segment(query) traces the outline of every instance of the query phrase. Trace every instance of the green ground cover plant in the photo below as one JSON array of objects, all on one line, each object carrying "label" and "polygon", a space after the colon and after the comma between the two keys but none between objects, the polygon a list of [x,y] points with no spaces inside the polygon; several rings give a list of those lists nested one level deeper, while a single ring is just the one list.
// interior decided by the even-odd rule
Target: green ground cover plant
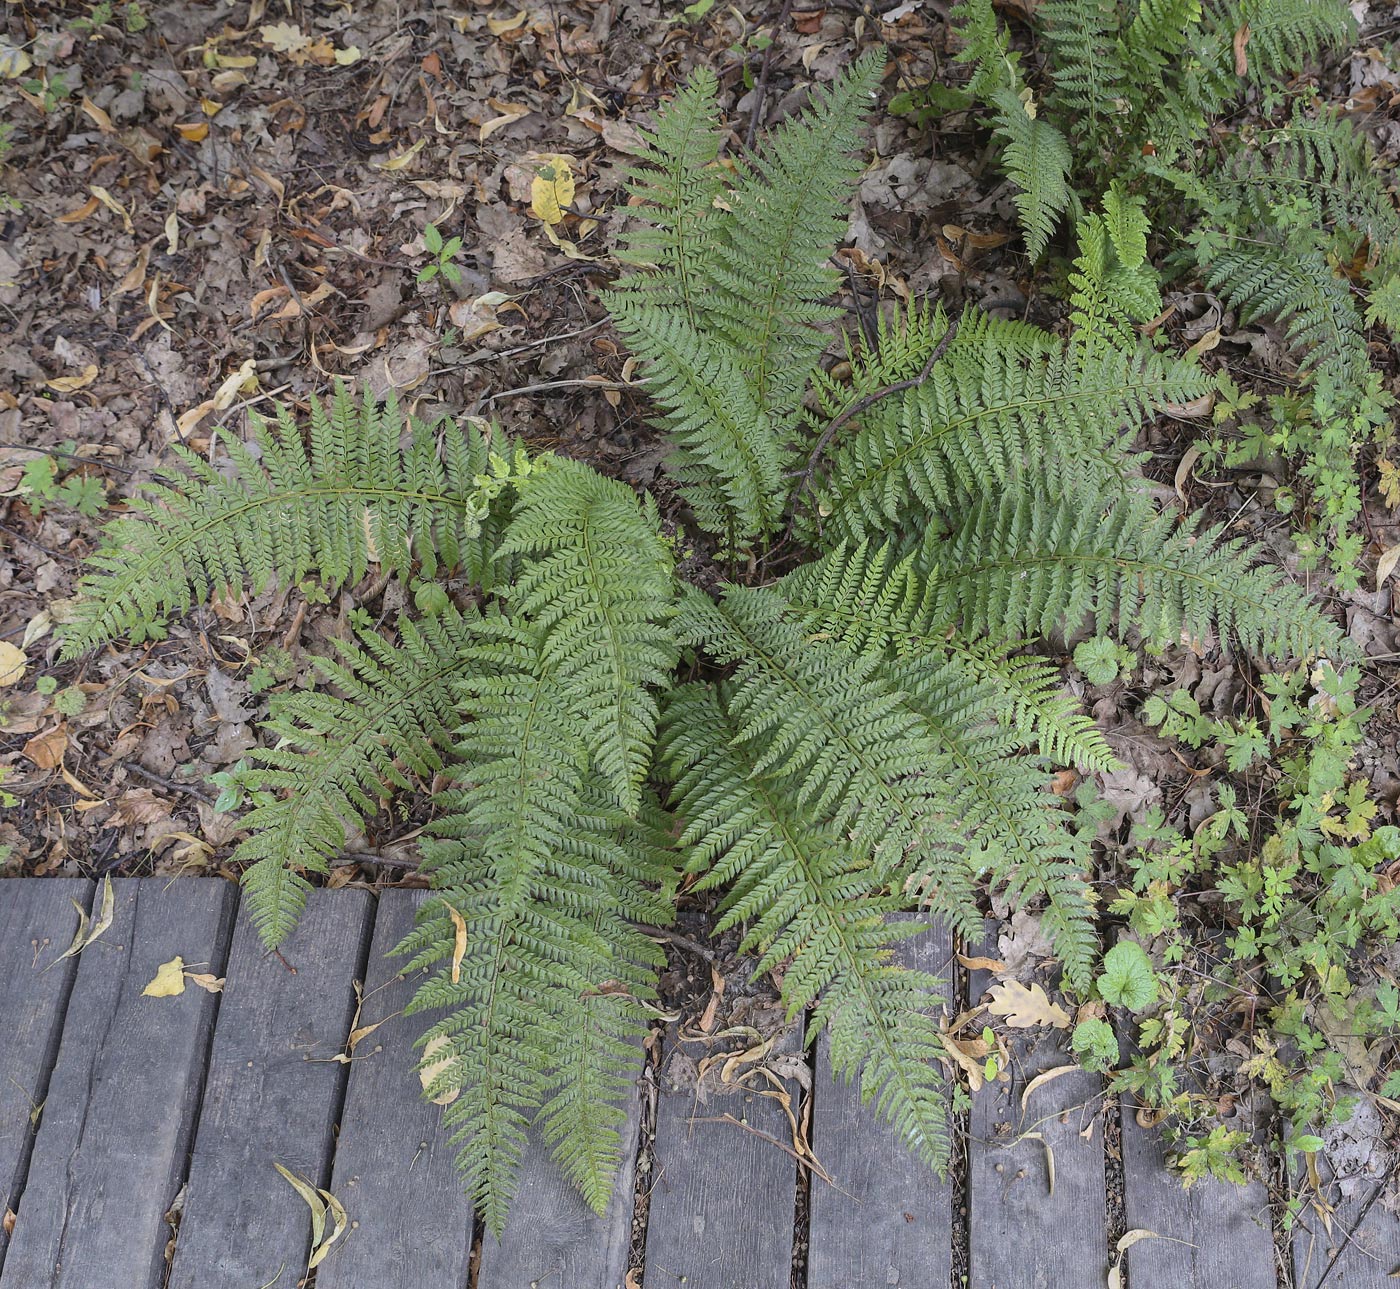
[{"label": "green ground cover plant", "polygon": [[[1318,103],[1306,79],[1294,75],[1308,60],[1342,45],[1353,25],[1345,5],[1307,0],[1051,0],[1036,7],[1031,31],[1044,53],[1039,68],[1030,68],[988,0],[961,0],[952,16],[965,44],[959,57],[974,70],[964,93],[989,110],[1031,259],[1043,257],[1061,227],[1080,220],[1087,205],[1106,189],[1142,199],[1155,229],[1171,236],[1162,260],[1169,278],[1200,281],[1245,323],[1275,323],[1292,369],[1281,393],[1221,399],[1214,432],[1204,441],[1208,464],[1288,463],[1294,472],[1293,486],[1279,491],[1278,504],[1298,519],[1300,553],[1314,564],[1325,551],[1338,586],[1356,587],[1363,540],[1359,528],[1362,459],[1393,452],[1394,403],[1368,348],[1370,334],[1390,344],[1400,323],[1400,215],[1366,136],[1343,115]],[[1248,99],[1263,123],[1235,130],[1229,117]]]},{"label": "green ground cover plant", "polygon": [[[347,832],[401,790],[448,773],[420,848],[435,891],[401,952],[433,973],[417,995],[431,1094],[458,1093],[446,1110],[467,1188],[494,1232],[503,1227],[528,1129],[537,1124],[566,1174],[598,1210],[608,1202],[634,1045],[653,1020],[660,951],[645,929],[668,921],[683,876],[719,892],[721,925],[742,925],[762,970],[781,962],[784,1002],[830,1032],[832,1063],[933,1169],[948,1161],[934,978],[894,964],[891,950],[919,925],[889,915],[917,906],[969,935],[980,929],[985,892],[1040,909],[1071,988],[1145,1000],[1114,951],[1102,961],[1088,880],[1090,840],[1048,786],[1050,766],[1109,769],[1114,757],[1035,642],[1091,625],[1095,635],[1165,647],[1215,631],[1236,650],[1278,660],[1340,654],[1339,632],[1296,587],[1219,527],[1159,509],[1123,444],[1158,407],[1198,399],[1212,383],[1200,366],[1143,342],[1134,328],[1161,309],[1144,198],[1114,186],[1077,221],[1069,335],[920,302],[882,321],[874,341],[844,340],[850,376],[836,380],[823,363],[840,319],[831,264],[861,167],[859,130],[884,66],[871,52],[749,156],[726,158],[714,75],[703,70],[661,113],[631,180],[637,217],[607,309],[639,361],[682,505],[680,541],[654,501],[576,461],[527,451],[484,422],[421,421],[341,391],[303,424],[286,408],[210,460],[180,451],[185,471],[147,489],[105,531],[63,646],[70,657],[120,635],[148,639],[209,595],[305,581],[351,589],[372,569],[400,579],[414,608],[387,627],[361,612],[313,691],[274,691],[263,746],[223,790],[247,801],[246,904],[269,947],[283,941]],[[681,540],[714,552],[697,582],[676,573]]]}]

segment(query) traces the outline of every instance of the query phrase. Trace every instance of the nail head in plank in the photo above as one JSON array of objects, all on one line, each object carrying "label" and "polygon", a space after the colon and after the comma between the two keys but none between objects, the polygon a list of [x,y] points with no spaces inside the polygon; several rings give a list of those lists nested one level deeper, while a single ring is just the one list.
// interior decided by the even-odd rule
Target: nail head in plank
[{"label": "nail head in plank", "polygon": [[623,1289],[630,1247],[636,1156],[644,1091],[640,1084],[645,1058],[638,1047],[636,1067],[638,1081],[627,1100],[627,1118],[620,1130],[620,1166],[607,1212],[599,1218],[564,1177],[537,1133],[531,1132],[510,1214],[499,1243],[489,1233],[484,1237],[478,1289],[517,1289],[537,1283],[543,1289],[556,1284],[576,1289]]},{"label": "nail head in plank", "polygon": [[217,879],[146,878],[116,881],[113,924],[81,954],[15,1230],[0,1278],[0,1289],[153,1289],[161,1284],[169,1230],[164,1218],[180,1187],[217,998],[193,985],[174,998],[142,996],[160,965],[178,955],[189,965],[206,962],[221,968],[235,901],[233,886]]},{"label": "nail head in plank", "polygon": [[1121,1132],[1127,1229],[1148,1229],[1168,1239],[1145,1239],[1133,1245],[1124,1256],[1133,1289],[1178,1289],[1182,1286],[1197,1286],[1201,1289],[1274,1289],[1276,1283],[1273,1236],[1266,1188],[1257,1180],[1244,1187],[1211,1179],[1198,1180],[1188,1191],[1167,1167],[1160,1132],[1139,1126],[1131,1097],[1121,1102]]},{"label": "nail head in plank", "polygon": [[[1393,1182],[1381,1147],[1376,1151],[1376,1163],[1383,1166],[1358,1176],[1349,1196],[1340,1196],[1328,1160],[1321,1152],[1317,1160],[1327,1199],[1336,1205],[1330,1216],[1330,1234],[1315,1206],[1306,1201],[1296,1221],[1292,1244],[1295,1289],[1393,1289],[1398,1282],[1392,1273],[1400,1270],[1400,1218],[1381,1203],[1387,1186]],[[1294,1184],[1309,1198],[1313,1193],[1300,1176]]]},{"label": "nail head in plank", "polygon": [[[0,1219],[18,1204],[39,1112],[56,1056],[66,1001],[77,966],[76,956],[59,960],[72,941],[79,919],[73,903],[88,908],[93,883],[79,879],[14,880],[0,884]],[[0,1220],[0,1266],[9,1240],[4,1223]]]},{"label": "nail head in plank", "polygon": [[385,956],[412,930],[416,909],[427,893],[393,889],[380,894],[359,1027],[380,1026],[362,1040],[353,1055],[337,1144],[332,1191],[345,1205],[354,1227],[318,1270],[318,1289],[363,1289],[367,1286],[411,1285],[416,1289],[459,1289],[468,1283],[473,1214],[455,1166],[455,1151],[440,1124],[441,1109],[423,1099],[414,1043],[431,1018],[402,1014],[426,971],[407,979],[397,974],[402,962]]},{"label": "nail head in plank", "polygon": [[[667,1031],[666,1054],[658,1105],[645,1258],[646,1289],[671,1289],[683,1283],[690,1289],[789,1289],[796,1193],[796,1160],[782,1147],[791,1143],[790,1121],[778,1101],[754,1092],[711,1096],[706,1104],[698,1103],[691,1078],[675,1078],[703,1048],[678,1044],[674,1028]],[[784,1033],[775,1050],[791,1054],[800,1051],[801,1031],[795,1026]],[[787,1080],[793,1115],[801,1122],[801,1088]],[[744,1121],[743,1125],[718,1121],[725,1114]],[[757,1079],[749,1085],[756,1088],[770,1086]]]},{"label": "nail head in plank", "polygon": [[[1074,1061],[1066,1051],[1067,1031],[1035,1026],[1012,1050],[1017,1059],[1010,1082],[987,1086],[973,1096],[969,1147],[970,1289],[1102,1289],[1107,1275],[1106,1192],[1102,1122],[1098,1114],[1103,1086],[1098,1076],[1079,1071],[1063,1075],[1034,1092],[1022,1122],[1021,1093],[1036,1074]],[[996,978],[986,971],[973,972],[969,997],[975,1006]],[[1050,1195],[1046,1145],[1054,1153],[1055,1193]],[[996,923],[990,923],[985,954],[996,956]],[[1027,1131],[1041,1132],[1045,1142],[1021,1136]]]},{"label": "nail head in plank", "polygon": [[[827,1032],[819,1037],[812,1117],[813,1153],[832,1179],[830,1185],[814,1175],[811,1184],[807,1289],[850,1289],[854,1286],[945,1286],[951,1277],[952,1189],[909,1151],[892,1127],[876,1117],[873,1105],[861,1103],[858,1073],[850,1082],[832,1076]],[[950,978],[951,938],[945,927],[935,922],[919,936],[900,942],[895,953],[901,966]],[[947,1003],[954,1004],[951,978],[946,990]]]},{"label": "nail head in plank", "polygon": [[319,1188],[329,1180],[333,1129],[340,1107],[344,1065],[333,1059],[347,1040],[355,1003],[354,988],[370,932],[371,897],[363,891],[314,889],[298,926],[277,954],[266,951],[249,917],[240,915],[234,934],[191,1161],[188,1188],[169,1283],[170,1289],[246,1289],[271,1283],[279,1274],[292,1285],[306,1272],[312,1210],[273,1166],[278,1163]]}]

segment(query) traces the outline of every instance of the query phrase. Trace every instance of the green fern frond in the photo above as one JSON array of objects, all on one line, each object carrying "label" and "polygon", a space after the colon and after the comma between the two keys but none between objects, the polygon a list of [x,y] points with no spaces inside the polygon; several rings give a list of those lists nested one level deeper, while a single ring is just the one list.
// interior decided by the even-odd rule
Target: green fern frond
[{"label": "green fern frond", "polygon": [[1043,26],[1053,87],[1047,95],[1047,106],[1057,120],[1074,120],[1089,137],[1086,141],[1092,146],[1100,144],[1105,127],[1104,117],[1111,117],[1129,90],[1130,82],[1138,72],[1139,63],[1125,55],[1120,38],[1119,6],[1115,0],[1047,0],[1036,9],[1036,18]]},{"label": "green fern frond", "polygon": [[1148,223],[1142,197],[1127,195],[1116,182],[1104,196],[1103,214],[1089,214],[1079,221],[1077,229],[1079,253],[1069,278],[1071,289],[1071,321],[1081,342],[1093,341],[1129,351],[1138,341],[1133,323],[1149,320],[1161,312],[1162,302],[1157,274],[1147,258]]},{"label": "green fern frond", "polygon": [[881,50],[866,51],[835,83],[816,89],[806,110],[776,128],[752,157],[739,164],[725,203],[730,207],[711,273],[716,295],[709,314],[713,325],[741,357],[758,404],[781,429],[795,423],[808,378],[828,339],[817,327],[840,314],[828,302],[840,276],[828,261],[845,234],[851,195],[864,164],[854,155],[861,126],[883,72],[885,57]]},{"label": "green fern frond", "polygon": [[922,522],[955,521],[971,497],[1002,491],[1027,463],[1060,459],[1100,463],[1105,476],[1120,471],[1119,435],[1163,403],[1189,402],[1208,386],[1199,368],[1143,349],[1135,351],[1088,343],[1062,343],[1043,333],[1027,338],[1026,328],[1007,327],[969,313],[952,345],[922,386],[878,403],[860,421],[860,429],[834,454],[815,492],[815,517],[805,520],[803,531],[855,542],[872,534]]},{"label": "green fern frond", "polygon": [[1286,319],[1289,344],[1301,350],[1304,370],[1331,365],[1358,383],[1370,366],[1360,311],[1353,299],[1350,284],[1331,270],[1320,249],[1309,253],[1300,247],[1242,243],[1219,253],[1207,286],[1219,292],[1228,303],[1241,311],[1242,322],[1270,315]]},{"label": "green fern frond", "polygon": [[675,584],[669,552],[658,536],[658,520],[650,503],[644,510],[630,489],[575,462],[558,460],[520,485],[516,511],[499,547],[499,557],[528,556],[516,581],[503,593],[515,612],[539,625],[543,633],[543,656],[576,709],[591,755],[619,805],[630,814],[640,805],[640,786],[649,769],[657,712],[653,690],[667,687],[678,656],[671,629]]},{"label": "green fern frond", "polygon": [[783,474],[786,457],[784,446],[743,372],[739,357],[723,339],[702,333],[679,311],[618,296],[610,301],[614,319],[635,353],[643,360],[654,398],[663,410],[656,423],[670,439],[676,458],[673,470],[703,530],[742,544],[777,530],[789,486]]},{"label": "green fern frond", "polygon": [[1340,634],[1278,570],[1253,564],[1254,552],[1215,526],[1199,532],[1158,511],[1145,492],[1110,493],[1085,480],[1079,488],[1049,492],[1022,484],[1001,498],[978,501],[946,540],[929,542],[926,569],[944,600],[940,612],[959,619],[963,635],[1024,639],[1073,628],[1091,617],[1100,633],[1137,627],[1147,640],[1162,646],[1205,636],[1214,622],[1223,638],[1233,638],[1252,652],[1281,660],[1334,653],[1341,643]]},{"label": "green fern frond", "polygon": [[892,963],[891,946],[920,929],[917,922],[890,922],[904,901],[879,885],[867,862],[830,828],[814,826],[805,806],[785,793],[744,750],[750,746],[742,718],[725,709],[729,691],[687,684],[670,696],[664,717],[660,756],[675,780],[674,801],[687,826],[681,838],[702,889],[727,885],[720,926],[748,925],[743,947],[761,954],[756,974],[785,962],[782,991],[791,1017],[819,999],[808,1041],[829,1023],[833,1069],[841,1075],[860,1073],[862,1100],[871,1101],[917,1155],[939,1171],[947,1167],[948,1148],[943,1082],[936,1060],[941,1051],[937,1025],[930,1013],[939,1005],[941,981]]},{"label": "green fern frond", "polygon": [[[666,920],[674,866],[656,845],[656,825],[632,823],[612,804],[613,786],[587,778],[588,744],[573,698],[547,661],[542,632],[496,618],[481,622],[465,689],[459,788],[448,796],[449,815],[434,822],[423,856],[437,893],[399,950],[411,956],[410,969],[449,962],[418,989],[410,1011],[449,1009],[423,1036],[425,1065],[444,1063],[429,1093],[460,1092],[444,1112],[469,1192],[494,1233],[503,1227],[529,1125],[537,1120],[565,1169],[600,1211],[610,1193],[622,1112],[613,1105],[635,1062],[634,1043],[646,1027],[641,1000],[653,997],[659,951],[628,919]],[[455,972],[450,965],[460,944],[452,909],[466,928],[465,950]]]},{"label": "green fern frond", "polygon": [[1232,33],[1248,30],[1247,59],[1247,78],[1255,84],[1268,85],[1282,76],[1296,73],[1304,62],[1320,57],[1327,49],[1344,45],[1352,34],[1353,22],[1346,4],[1319,3],[1315,0],[1215,0],[1210,6],[1226,21],[1220,25]]},{"label": "green fern frond", "polygon": [[1030,93],[1003,87],[989,97],[994,110],[994,131],[1003,144],[1002,164],[1018,190],[1013,196],[1030,259],[1039,260],[1053,235],[1059,219],[1074,203],[1074,190],[1068,179],[1074,161],[1067,139],[1053,123],[1036,115]]},{"label": "green fern frond", "polygon": [[993,685],[997,695],[993,705],[999,722],[1014,731],[1021,745],[1037,747],[1041,756],[1054,763],[1104,770],[1113,769],[1117,761],[1091,719],[1077,710],[1073,699],[1061,692],[1058,671],[1040,658],[1011,656],[1008,647],[959,636],[935,584],[919,574],[917,550],[901,556],[895,543],[874,546],[865,541],[854,547],[838,546],[820,560],[800,568],[782,580],[778,589],[809,632],[820,632],[854,652],[930,664],[953,660],[975,685]]},{"label": "green fern frond", "polygon": [[685,592],[677,625],[683,640],[702,646],[719,664],[736,666],[727,704],[756,772],[771,777],[810,818],[824,820],[854,848],[872,854],[886,871],[910,853],[930,856],[930,862],[946,862],[951,828],[937,817],[946,803],[939,782],[940,750],[899,707],[899,695],[880,683],[877,662],[809,637],[789,616],[786,602],[773,590],[729,587],[720,605],[692,587]]},{"label": "green fern frond", "polygon": [[380,809],[391,788],[410,788],[410,774],[425,778],[441,768],[456,725],[455,685],[462,673],[473,620],[450,606],[443,614],[417,621],[401,617],[397,646],[366,627],[358,630],[356,642],[335,641],[341,659],[312,658],[319,680],[335,688],[275,695],[261,731],[276,738],[276,746],[254,750],[255,767],[242,774],[241,784],[257,798],[277,794],[242,817],[240,824],[252,832],[229,857],[233,864],[252,864],[243,874],[245,905],[268,949],[277,948],[297,924],[309,887],[300,870],[326,874],[330,861],[344,848],[347,822],[357,823]]},{"label": "green fern frond", "polygon": [[[1086,879],[1090,858],[1086,839],[1070,831],[1066,814],[1050,791],[1045,768],[1021,754],[1022,739],[1012,723],[999,721],[1000,691],[995,681],[963,666],[959,658],[934,667],[928,661],[905,658],[883,669],[890,683],[900,689],[903,709],[917,716],[924,730],[943,751],[945,788],[955,804],[952,813],[970,846],[963,862],[973,875],[984,870],[1014,908],[1043,902],[1042,919],[1073,986],[1087,989],[1096,959],[1097,939]],[[946,900],[945,869],[906,864],[907,889]]]},{"label": "green fern frond", "polygon": [[481,531],[487,514],[474,497],[473,477],[487,468],[488,451],[479,429],[409,422],[409,444],[399,447],[404,421],[392,398],[380,408],[368,397],[357,407],[342,384],[329,408],[313,402],[308,445],[289,410],[280,406],[274,424],[253,417],[249,444],[225,438],[229,458],[227,475],[178,445],[173,450],[189,472],[183,479],[150,486],[129,504],[142,518],[122,517],[108,524],[79,589],[77,619],[65,628],[64,658],[125,633],[137,641],[156,633],[165,619],[218,592],[247,585],[255,592],[276,581],[286,585],[312,573],[334,586],[358,581],[372,563],[388,571],[405,572],[416,557],[428,577],[440,566],[463,567],[474,580],[488,581],[490,538]]},{"label": "green fern frond", "polygon": [[652,131],[641,130],[640,164],[627,171],[627,186],[635,201],[632,211],[636,223],[624,232],[619,258],[648,272],[630,274],[619,287],[650,303],[680,308],[694,325],[711,308],[709,277],[705,266],[712,260],[719,221],[714,203],[723,188],[724,177],[717,163],[722,136],[716,103],[718,84],[713,70],[702,66],[658,115]]}]

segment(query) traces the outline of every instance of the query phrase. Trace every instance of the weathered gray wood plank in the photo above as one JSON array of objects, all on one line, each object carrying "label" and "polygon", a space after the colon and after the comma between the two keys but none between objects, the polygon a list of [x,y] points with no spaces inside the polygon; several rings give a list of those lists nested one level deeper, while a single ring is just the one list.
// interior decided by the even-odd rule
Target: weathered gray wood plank
[{"label": "weathered gray wood plank", "polygon": [[[1107,1277],[1106,1193],[1099,1077],[1082,1071],[1063,1075],[1035,1091],[1023,1116],[1020,1098],[1034,1075],[1073,1061],[1066,1051],[1066,1032],[1037,1026],[1017,1042],[1011,1081],[984,1088],[973,1097],[969,1143],[970,1289],[1102,1289]],[[985,971],[972,973],[970,1000],[977,1004],[993,979]],[[1051,1195],[1047,1148],[1054,1157],[1054,1191]],[[986,953],[995,957],[996,944],[993,924]],[[1024,1136],[1039,1131],[1044,1141]]]},{"label": "weathered gray wood plank", "polygon": [[[896,1132],[875,1117],[874,1107],[861,1104],[858,1081],[836,1080],[831,1071],[826,1033],[820,1036],[813,1099],[812,1147],[817,1158],[833,1180],[831,1186],[814,1176],[811,1185],[807,1289],[850,1289],[857,1286],[944,1286],[950,1281],[953,1191],[903,1146]],[[938,924],[899,946],[898,959],[906,967],[950,977],[951,936]],[[945,996],[953,1004],[951,979]]]},{"label": "weathered gray wood plank", "polygon": [[[645,1259],[646,1289],[672,1289],[684,1283],[690,1289],[789,1289],[796,1190],[796,1161],[777,1143],[790,1144],[792,1128],[779,1102],[753,1092],[735,1096],[712,1096],[707,1104],[698,1104],[689,1079],[674,1087],[675,1062],[689,1060],[668,1031],[667,1058],[659,1097]],[[788,1031],[777,1050],[795,1053],[800,1047],[800,1032]],[[793,1114],[801,1117],[801,1088],[787,1081]],[[718,1120],[725,1115],[742,1120],[743,1126]]]},{"label": "weathered gray wood plank", "polygon": [[[556,1285],[579,1289],[623,1289],[628,1259],[634,1203],[635,1162],[642,1107],[642,1090],[637,1086],[627,1101],[628,1116],[621,1143],[622,1162],[608,1209],[600,1219],[556,1168],[544,1143],[534,1133],[522,1164],[519,1186],[506,1227],[498,1243],[489,1233],[484,1237],[478,1289],[525,1289],[535,1283],[543,1289]],[[642,1075],[644,1058],[640,1049],[637,1055],[637,1074]]]},{"label": "weathered gray wood plank", "polygon": [[1132,1098],[1125,1098],[1121,1106],[1121,1132],[1127,1229],[1149,1229],[1168,1239],[1148,1239],[1135,1244],[1124,1254],[1133,1289],[1174,1289],[1194,1285],[1205,1289],[1274,1289],[1276,1281],[1273,1239],[1266,1188],[1257,1180],[1244,1187],[1206,1179],[1186,1190],[1167,1168],[1160,1133],[1138,1126]]},{"label": "weathered gray wood plank", "polygon": [[419,981],[398,976],[401,961],[384,956],[412,929],[415,910],[425,893],[392,889],[380,894],[359,1026],[380,1025],[356,1048],[342,1115],[331,1190],[344,1203],[355,1226],[318,1271],[318,1289],[361,1289],[404,1285],[419,1289],[460,1289],[467,1284],[472,1231],[472,1211],[455,1168],[454,1151],[440,1125],[441,1109],[423,1100],[414,1042],[426,1024],[426,1017],[401,1015]]},{"label": "weathered gray wood plank", "polygon": [[1319,1168],[1330,1202],[1337,1204],[1330,1216],[1330,1231],[1313,1205],[1305,1205],[1296,1223],[1292,1241],[1293,1289],[1389,1289],[1398,1284],[1392,1273],[1400,1271],[1400,1218],[1384,1208],[1379,1198],[1388,1180],[1383,1170],[1379,1175],[1366,1177],[1350,1198],[1339,1199],[1327,1161],[1319,1157]]},{"label": "weathered gray wood plank", "polygon": [[206,962],[221,971],[235,898],[232,885],[215,879],[147,879],[117,882],[113,925],[82,953],[13,1236],[0,1279],[0,1289],[153,1289],[161,1283],[168,1232],[163,1218],[180,1188],[217,998],[196,986],[168,999],[142,996],[161,964],[180,954],[188,966]]},{"label": "weathered gray wood plank", "polygon": [[18,1204],[31,1151],[38,1108],[43,1104],[57,1052],[63,1015],[77,965],[75,958],[56,961],[70,944],[79,920],[73,902],[87,908],[93,884],[78,878],[0,882],[0,1267],[9,1241],[3,1217]]},{"label": "weathered gray wood plank", "polygon": [[235,931],[190,1166],[188,1188],[169,1283],[170,1289],[255,1289],[275,1280],[293,1286],[305,1272],[310,1230],[310,1209],[273,1167],[277,1162],[318,1187],[329,1183],[333,1128],[340,1108],[344,1066],[331,1059],[344,1047],[354,1009],[354,985],[370,932],[371,898],[366,892],[313,890],[300,924],[278,955],[265,951],[249,918],[241,916]]}]

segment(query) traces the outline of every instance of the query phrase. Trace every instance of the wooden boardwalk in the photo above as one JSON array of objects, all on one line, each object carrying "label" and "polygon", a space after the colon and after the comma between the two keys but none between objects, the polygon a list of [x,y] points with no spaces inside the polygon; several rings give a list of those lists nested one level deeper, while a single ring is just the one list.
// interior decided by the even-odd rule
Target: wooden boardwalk
[{"label": "wooden boardwalk", "polygon": [[[643,1175],[629,1163],[604,1218],[589,1213],[538,1154],[529,1158],[511,1221],[501,1242],[475,1232],[434,1107],[422,1102],[411,1041],[419,1024],[400,1015],[413,987],[382,954],[411,926],[416,893],[315,892],[303,924],[280,958],[265,954],[237,910],[237,888],[215,879],[117,881],[111,926],[77,957],[60,958],[96,890],[83,880],[2,881],[0,889],[0,1289],[291,1289],[306,1279],[312,1211],[275,1169],[277,1163],[341,1201],[350,1226],[314,1274],[321,1289],[959,1289],[1104,1289],[1125,1228],[1157,1231],[1122,1255],[1129,1289],[1250,1289],[1391,1286],[1400,1260],[1400,1225],[1365,1195],[1336,1211],[1327,1230],[1311,1209],[1291,1241],[1277,1238],[1263,1191],[1203,1184],[1186,1194],[1163,1173],[1158,1146],[1126,1113],[1108,1146],[1099,1080],[1073,1072],[1023,1094],[1030,1075],[1064,1060],[1049,1049],[1028,1051],[1011,1089],[975,1099],[958,1185],[942,1184],[908,1159],[844,1084],[833,1082],[820,1043],[810,1091],[789,1080],[786,1103],[754,1092],[696,1102],[687,1070],[697,1051],[671,1041],[639,1065],[629,1129]],[[176,998],[142,995],[160,965],[179,955],[188,971],[227,977],[222,994],[192,985]],[[793,1122],[804,1125],[829,1182],[804,1176],[791,1150]],[[918,965],[944,970],[950,946],[932,931],[907,946]],[[351,1029],[380,1023],[347,1061],[338,1060]]]}]

